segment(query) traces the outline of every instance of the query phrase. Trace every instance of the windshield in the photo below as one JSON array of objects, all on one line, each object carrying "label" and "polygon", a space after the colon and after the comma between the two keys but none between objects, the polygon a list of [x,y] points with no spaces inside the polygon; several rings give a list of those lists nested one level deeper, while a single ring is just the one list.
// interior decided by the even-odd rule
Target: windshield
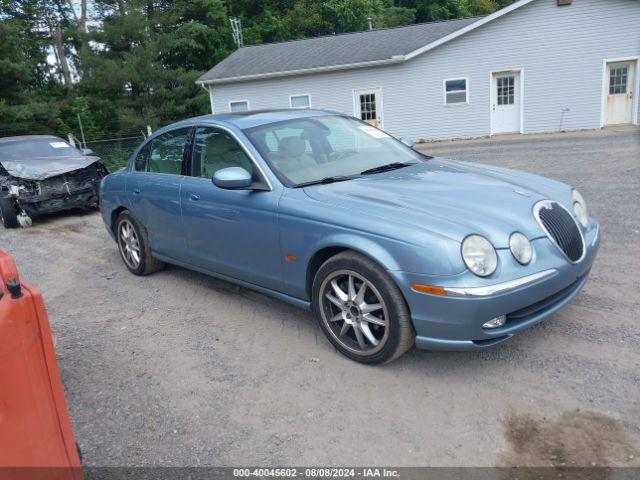
[{"label": "windshield", "polygon": [[386,166],[397,168],[420,162],[426,158],[382,131],[362,122],[346,117],[329,115],[317,117],[297,119],[254,127],[245,131],[251,141],[285,185],[293,187],[326,181],[335,181],[354,178],[363,174],[371,174],[384,171]]},{"label": "windshield", "polygon": [[52,138],[15,140],[9,141],[0,144],[0,160],[14,160],[59,157],[78,156],[82,154],[79,151],[71,146],[66,142],[60,139]]}]

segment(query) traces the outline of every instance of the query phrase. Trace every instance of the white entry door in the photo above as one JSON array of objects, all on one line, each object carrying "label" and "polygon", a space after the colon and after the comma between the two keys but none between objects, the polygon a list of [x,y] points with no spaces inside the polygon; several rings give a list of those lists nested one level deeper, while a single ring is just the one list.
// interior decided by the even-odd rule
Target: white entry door
[{"label": "white entry door", "polygon": [[492,127],[491,134],[513,133],[520,132],[521,104],[520,97],[521,93],[520,78],[520,72],[501,72],[492,74],[492,92],[491,96],[492,104]]},{"label": "white entry door", "polygon": [[374,88],[370,89],[354,90],[354,116],[378,128],[382,128],[382,92],[381,88]]},{"label": "white entry door", "polygon": [[633,87],[634,89],[636,62],[627,61],[625,62],[607,63],[607,76],[608,82],[607,89],[605,125],[628,124],[632,123],[633,103]]}]

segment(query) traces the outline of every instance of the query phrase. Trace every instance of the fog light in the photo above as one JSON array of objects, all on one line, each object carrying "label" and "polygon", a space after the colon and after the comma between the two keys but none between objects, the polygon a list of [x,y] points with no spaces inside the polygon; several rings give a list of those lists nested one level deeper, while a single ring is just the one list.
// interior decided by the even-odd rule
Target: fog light
[{"label": "fog light", "polygon": [[487,322],[483,324],[483,328],[489,329],[498,328],[504,326],[504,325],[506,321],[506,315],[502,315],[497,317],[496,317]]}]

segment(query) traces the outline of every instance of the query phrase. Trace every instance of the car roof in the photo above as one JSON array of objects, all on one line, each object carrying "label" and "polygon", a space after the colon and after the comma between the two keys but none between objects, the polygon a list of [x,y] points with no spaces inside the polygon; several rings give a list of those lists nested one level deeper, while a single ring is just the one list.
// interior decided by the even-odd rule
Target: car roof
[{"label": "car roof", "polygon": [[12,141],[38,140],[51,139],[62,140],[61,138],[53,135],[24,135],[22,136],[13,136],[0,138],[0,143],[4,143]]},{"label": "car roof", "polygon": [[275,110],[259,110],[205,115],[181,121],[164,127],[155,133],[159,133],[176,128],[192,126],[198,124],[220,124],[229,126],[233,126],[242,130],[277,122],[296,119],[309,118],[328,115],[335,115],[346,116],[342,113],[328,110],[306,109],[285,109]]}]

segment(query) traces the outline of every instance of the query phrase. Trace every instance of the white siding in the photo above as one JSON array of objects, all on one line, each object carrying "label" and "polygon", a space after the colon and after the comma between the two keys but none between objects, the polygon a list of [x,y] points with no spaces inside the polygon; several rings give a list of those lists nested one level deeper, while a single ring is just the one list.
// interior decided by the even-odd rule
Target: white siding
[{"label": "white siding", "polygon": [[[388,66],[214,86],[211,94],[216,113],[228,111],[229,100],[248,99],[252,109],[289,108],[289,95],[301,92],[310,93],[313,108],[330,109],[353,114],[353,89],[381,87],[383,91],[383,128],[396,136],[431,139],[482,136],[490,134],[490,71],[524,69],[523,129],[525,133],[556,131],[559,126],[561,110],[568,107],[563,123],[563,130],[595,129],[601,126],[603,59],[640,56],[640,0],[574,0],[571,6],[558,7],[556,0],[537,0],[467,34],[402,64]],[[443,80],[448,78],[469,78],[469,104],[445,106],[443,100]],[[636,120],[640,120],[640,115],[636,109]]]}]

